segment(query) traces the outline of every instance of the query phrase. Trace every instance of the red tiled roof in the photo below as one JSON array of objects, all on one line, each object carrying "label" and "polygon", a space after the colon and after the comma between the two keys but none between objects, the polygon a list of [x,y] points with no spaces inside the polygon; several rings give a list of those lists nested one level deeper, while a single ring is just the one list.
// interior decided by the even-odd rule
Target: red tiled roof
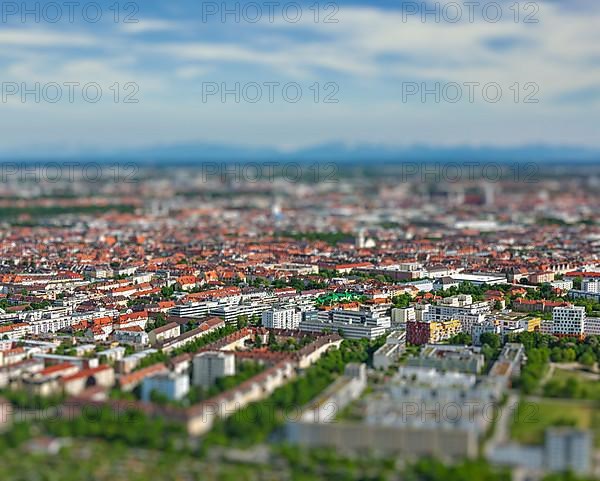
[{"label": "red tiled roof", "polygon": [[72,381],[80,378],[92,376],[103,371],[112,370],[112,367],[106,365],[102,365],[94,368],[85,369],[74,374],[70,376],[65,377],[62,379],[64,383]]}]

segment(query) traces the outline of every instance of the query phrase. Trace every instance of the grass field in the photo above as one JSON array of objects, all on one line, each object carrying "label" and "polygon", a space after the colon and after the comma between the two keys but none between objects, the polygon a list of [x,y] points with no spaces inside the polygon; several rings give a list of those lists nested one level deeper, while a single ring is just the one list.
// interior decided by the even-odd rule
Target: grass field
[{"label": "grass field", "polygon": [[600,446],[600,409],[592,403],[584,401],[572,401],[544,399],[539,401],[521,401],[511,419],[511,437],[516,441],[526,444],[542,444],[544,437],[546,427],[564,425],[593,430],[596,445]]},{"label": "grass field", "polygon": [[553,374],[542,390],[545,396],[567,398],[584,399],[600,401],[600,381],[587,377],[585,373],[560,369],[555,369]]}]

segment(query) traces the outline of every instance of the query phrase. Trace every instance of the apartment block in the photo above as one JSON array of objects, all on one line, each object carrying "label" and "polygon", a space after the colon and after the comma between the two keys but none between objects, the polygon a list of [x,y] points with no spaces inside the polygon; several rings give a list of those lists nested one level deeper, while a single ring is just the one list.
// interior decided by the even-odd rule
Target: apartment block
[{"label": "apartment block", "polygon": [[235,355],[231,353],[219,352],[202,352],[194,357],[193,362],[193,385],[207,388],[213,385],[218,378],[235,375]]},{"label": "apartment block", "polygon": [[581,306],[574,306],[572,307],[558,307],[553,310],[552,327],[552,334],[560,336],[574,336],[583,337],[586,317],[585,307]]},{"label": "apartment block", "polygon": [[371,339],[375,339],[385,334],[391,328],[391,320],[389,316],[378,316],[377,312],[367,311],[340,310],[318,311],[316,316],[306,313],[299,326],[300,330],[318,333],[331,332],[335,333],[340,332],[343,337],[350,339],[359,339],[364,338]]},{"label": "apartment block", "polygon": [[435,344],[452,337],[462,332],[462,324],[460,320],[455,319],[440,321],[414,321],[408,322],[406,330],[407,334],[407,341],[412,344],[418,345],[427,344]]},{"label": "apartment block", "polygon": [[295,308],[277,308],[275,309],[269,310],[262,313],[262,325],[267,328],[274,329],[289,329],[294,330],[298,329],[300,323],[302,318],[302,312],[297,312]]}]

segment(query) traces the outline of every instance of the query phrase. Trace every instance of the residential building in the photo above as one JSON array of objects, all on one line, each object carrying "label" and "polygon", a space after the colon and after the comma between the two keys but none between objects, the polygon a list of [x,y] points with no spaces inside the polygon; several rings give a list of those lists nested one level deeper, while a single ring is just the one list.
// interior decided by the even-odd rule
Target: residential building
[{"label": "residential building", "polygon": [[433,368],[439,371],[456,371],[468,373],[477,374],[481,371],[485,363],[485,359],[480,348],[467,346],[429,345],[424,345],[419,356],[408,358],[407,365],[413,367]]},{"label": "residential building", "polygon": [[237,322],[239,318],[244,318],[249,319],[256,315],[261,316],[263,312],[271,308],[267,304],[256,302],[241,304],[221,304],[209,310],[209,315],[219,317],[224,320],[227,325],[233,325]]},{"label": "residential building", "polygon": [[153,392],[170,400],[180,400],[188,394],[190,387],[189,375],[185,374],[178,374],[170,372],[160,373],[144,378],[141,384],[141,399],[146,402],[152,401]]},{"label": "residential building", "polygon": [[572,280],[568,280],[564,279],[566,280],[555,280],[549,283],[554,289],[566,290],[569,290],[573,288],[573,282]]},{"label": "residential building", "polygon": [[385,334],[391,326],[391,320],[389,316],[380,316],[377,312],[360,310],[356,311],[339,309],[318,311],[317,316],[306,314],[304,318],[300,323],[299,328],[304,331],[321,333],[328,332],[340,333],[343,337],[351,339],[359,339],[364,338],[371,339],[375,339]]},{"label": "residential building", "polygon": [[404,308],[391,308],[391,315],[392,325],[397,326],[404,326],[407,322],[416,320],[416,315],[414,307],[408,307]]},{"label": "residential building", "polygon": [[[455,432],[464,431],[471,431],[482,435],[488,427],[492,417],[486,415],[485,410],[502,398],[503,386],[496,381],[470,374],[455,372],[443,372],[435,369],[416,367],[401,367],[396,375],[386,383],[383,392],[366,399],[366,425],[383,425],[389,428],[394,427],[398,429],[450,429]],[[472,407],[468,416],[458,414],[467,412],[468,406]],[[448,409],[452,405],[452,413]]]},{"label": "residential building", "polygon": [[474,346],[481,346],[481,335],[485,333],[497,334],[497,335],[501,334],[501,327],[497,324],[489,320],[484,321],[484,322],[472,325],[471,334]]},{"label": "residential building", "polygon": [[406,332],[402,330],[394,331],[387,336],[385,344],[376,351],[373,356],[373,367],[376,369],[380,369],[387,370],[392,364],[398,360],[405,348],[406,340]]},{"label": "residential building", "polygon": [[221,352],[212,352],[203,352],[195,356],[193,360],[193,385],[207,388],[213,385],[216,379],[227,376],[231,376],[235,374],[235,355],[231,353]]},{"label": "residential building", "polygon": [[98,358],[102,360],[106,363],[114,363],[124,358],[126,351],[126,347],[118,346],[113,348],[107,349],[98,353]]},{"label": "residential building", "polygon": [[4,431],[8,430],[12,422],[13,412],[13,408],[11,404],[5,399],[0,397],[0,433],[4,432]]},{"label": "residential building", "polygon": [[588,293],[600,293],[600,278],[583,278],[581,284],[581,290]]},{"label": "residential building", "polygon": [[434,344],[450,338],[462,332],[462,322],[456,319],[451,319],[442,321],[418,321],[408,322],[406,327],[407,337],[407,342],[417,345],[428,344]]},{"label": "residential building", "polygon": [[300,323],[302,318],[302,313],[295,310],[295,308],[275,308],[262,313],[262,323],[263,327],[274,329],[287,329],[294,330],[298,329]]},{"label": "residential building", "polygon": [[80,394],[87,388],[98,386],[107,389],[107,390],[113,386],[115,382],[115,377],[113,368],[107,365],[101,365],[96,367],[84,369],[72,375],[62,378],[61,381],[65,394],[75,396]]},{"label": "residential building", "polygon": [[489,373],[489,377],[500,377],[505,379],[508,384],[509,379],[519,378],[521,371],[521,367],[524,363],[526,359],[525,350],[523,344],[517,343],[506,343],[503,347],[498,357],[492,366]]},{"label": "residential building", "polygon": [[551,283],[555,277],[555,273],[551,271],[540,271],[532,273],[528,276],[528,279],[531,284],[536,284]]},{"label": "residential building", "polygon": [[189,330],[177,337],[165,340],[160,346],[163,352],[168,352],[186,345],[200,338],[225,326],[225,322],[217,317],[210,318],[200,324],[197,328]]},{"label": "residential building", "polygon": [[119,329],[113,331],[112,336],[116,341],[124,344],[128,344],[136,346],[145,346],[149,344],[149,335],[141,327],[137,326],[132,327]]},{"label": "residential building", "polygon": [[553,310],[552,327],[552,334],[560,336],[574,336],[583,337],[586,315],[585,307],[581,306],[574,306],[572,307],[558,307]]},{"label": "residential building", "polygon": [[549,428],[546,433],[544,446],[545,462],[549,470],[562,472],[571,471],[580,475],[590,474],[593,449],[592,434],[588,431],[583,431],[566,427],[558,427],[556,428]]},{"label": "residential building", "polygon": [[585,299],[592,300],[595,302],[600,302],[600,292],[596,293],[597,292],[589,292],[581,290],[572,290],[568,292],[570,298],[577,299]]},{"label": "residential building", "polygon": [[157,328],[153,330],[148,333],[149,343],[154,346],[167,340],[173,338],[175,338],[181,335],[181,328],[179,324],[175,322],[172,322]]},{"label": "residential building", "polygon": [[180,317],[187,317],[191,318],[200,319],[207,316],[210,308],[214,307],[219,304],[216,302],[204,301],[206,302],[192,302],[187,304],[175,306],[169,310],[169,314],[173,316]]},{"label": "residential building", "polygon": [[470,332],[473,325],[485,321],[485,315],[491,311],[491,307],[489,302],[481,302],[473,303],[471,295],[458,295],[445,298],[436,305],[431,305],[427,311],[423,315],[423,321],[443,321],[453,319],[461,321],[463,332]]},{"label": "residential building", "polygon": [[587,336],[600,336],[600,318],[594,317],[586,317],[584,323],[584,334]]}]

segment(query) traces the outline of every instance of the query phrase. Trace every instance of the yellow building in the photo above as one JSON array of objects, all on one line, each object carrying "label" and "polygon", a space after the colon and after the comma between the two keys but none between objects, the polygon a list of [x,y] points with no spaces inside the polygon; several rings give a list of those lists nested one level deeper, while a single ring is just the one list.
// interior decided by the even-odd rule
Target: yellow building
[{"label": "yellow building", "polygon": [[527,327],[527,331],[530,332],[538,331],[541,329],[541,325],[542,319],[539,317],[534,317],[526,319],[528,322]]},{"label": "yellow building", "polygon": [[437,343],[452,337],[462,332],[462,326],[460,321],[455,319],[444,321],[435,321],[430,323],[429,343]]}]

